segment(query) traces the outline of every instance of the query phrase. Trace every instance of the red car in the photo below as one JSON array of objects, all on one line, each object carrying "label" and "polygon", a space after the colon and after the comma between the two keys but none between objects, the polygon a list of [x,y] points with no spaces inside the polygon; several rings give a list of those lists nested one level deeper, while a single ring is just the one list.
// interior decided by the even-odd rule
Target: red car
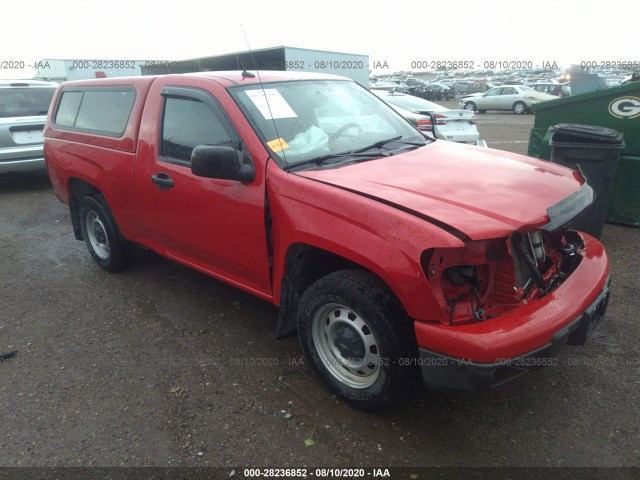
[{"label": "red car", "polygon": [[45,159],[57,196],[69,206],[76,239],[84,240],[98,265],[113,272],[130,266],[136,243],[267,300],[279,307],[278,338],[296,332],[311,364],[331,390],[357,407],[375,410],[404,395],[421,372],[423,381],[430,387],[471,389],[492,387],[533,368],[555,362],[553,351],[567,342],[582,344],[603,316],[608,300],[609,262],[603,246],[593,237],[570,229],[571,220],[591,204],[593,193],[580,174],[554,164],[490,149],[455,144],[426,137],[381,100],[356,83],[338,76],[285,72],[214,72],[194,74],[92,80],[63,83],[55,94],[45,130]]}]

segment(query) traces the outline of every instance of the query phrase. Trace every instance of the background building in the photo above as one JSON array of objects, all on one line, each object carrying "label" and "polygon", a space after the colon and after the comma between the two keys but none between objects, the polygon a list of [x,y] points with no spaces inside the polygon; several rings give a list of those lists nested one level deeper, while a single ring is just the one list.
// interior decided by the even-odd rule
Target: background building
[{"label": "background building", "polygon": [[278,47],[183,60],[124,60],[46,59],[36,63],[36,78],[57,81],[112,77],[231,70],[283,70],[329,73],[348,77],[366,87],[369,82],[369,55],[364,55],[306,49],[282,46]]},{"label": "background building", "polygon": [[38,62],[35,66],[35,77],[39,79],[49,80],[59,82],[70,80],[78,80],[94,78],[136,76],[142,74],[142,67],[156,61],[152,60],[99,60],[71,59],[45,59]]}]

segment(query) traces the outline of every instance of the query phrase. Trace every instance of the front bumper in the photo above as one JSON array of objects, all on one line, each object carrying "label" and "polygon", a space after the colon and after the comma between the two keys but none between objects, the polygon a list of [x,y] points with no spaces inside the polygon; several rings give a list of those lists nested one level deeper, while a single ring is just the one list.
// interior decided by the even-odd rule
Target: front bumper
[{"label": "front bumper", "polygon": [[520,303],[516,308],[493,319],[461,325],[451,326],[438,322],[419,320],[414,321],[414,328],[418,347],[454,358],[466,359],[475,363],[492,363],[505,358],[515,358],[538,349],[549,343],[552,337],[585,311],[600,294],[606,284],[610,271],[609,259],[602,244],[595,238],[581,232],[584,243],[581,262],[563,283],[543,297]]},{"label": "front bumper", "polygon": [[489,388],[500,385],[529,371],[545,366],[559,365],[559,360],[555,355],[565,344],[576,345],[583,345],[604,317],[610,296],[610,275],[601,292],[593,302],[567,325],[553,334],[550,341],[541,347],[521,355],[509,358],[500,358],[490,363],[478,363],[462,358],[455,358],[422,348],[419,349],[418,363],[421,368],[423,381],[427,387],[437,389],[457,390],[470,391]]}]

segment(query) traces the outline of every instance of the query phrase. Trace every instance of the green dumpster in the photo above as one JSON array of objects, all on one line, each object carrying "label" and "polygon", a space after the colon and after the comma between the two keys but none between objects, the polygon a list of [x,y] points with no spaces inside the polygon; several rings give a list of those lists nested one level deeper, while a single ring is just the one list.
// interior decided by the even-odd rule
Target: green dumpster
[{"label": "green dumpster", "polygon": [[535,116],[534,126],[530,134],[528,155],[549,160],[551,155],[549,128],[558,124],[575,123],[599,126],[616,130],[624,135],[625,145],[620,153],[606,217],[607,221],[631,225],[640,226],[640,82],[634,82],[629,84],[588,93],[558,99],[533,105]]},{"label": "green dumpster", "polygon": [[545,159],[549,160],[551,154],[550,141],[552,132],[549,131],[549,127],[542,128],[531,128],[528,143],[528,155],[533,157]]}]

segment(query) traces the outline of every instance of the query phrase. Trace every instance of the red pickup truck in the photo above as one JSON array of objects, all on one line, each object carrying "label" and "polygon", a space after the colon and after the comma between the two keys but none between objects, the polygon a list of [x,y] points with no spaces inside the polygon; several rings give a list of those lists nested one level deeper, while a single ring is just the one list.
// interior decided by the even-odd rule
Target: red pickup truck
[{"label": "red pickup truck", "polygon": [[420,376],[427,387],[471,390],[495,386],[534,368],[555,363],[554,351],[566,343],[582,345],[604,315],[609,295],[609,259],[597,239],[569,228],[571,221],[592,203],[593,193],[580,174],[551,163],[509,153],[429,139],[366,89],[342,77],[304,73],[243,71],[91,80],[61,83],[54,97],[45,129],[45,159],[57,196],[69,206],[76,239],[83,240],[99,266],[111,271],[125,269],[134,258],[134,245],[139,244],[278,305],[277,337],[297,333],[311,365],[331,390],[357,407],[375,410],[404,395]]}]

